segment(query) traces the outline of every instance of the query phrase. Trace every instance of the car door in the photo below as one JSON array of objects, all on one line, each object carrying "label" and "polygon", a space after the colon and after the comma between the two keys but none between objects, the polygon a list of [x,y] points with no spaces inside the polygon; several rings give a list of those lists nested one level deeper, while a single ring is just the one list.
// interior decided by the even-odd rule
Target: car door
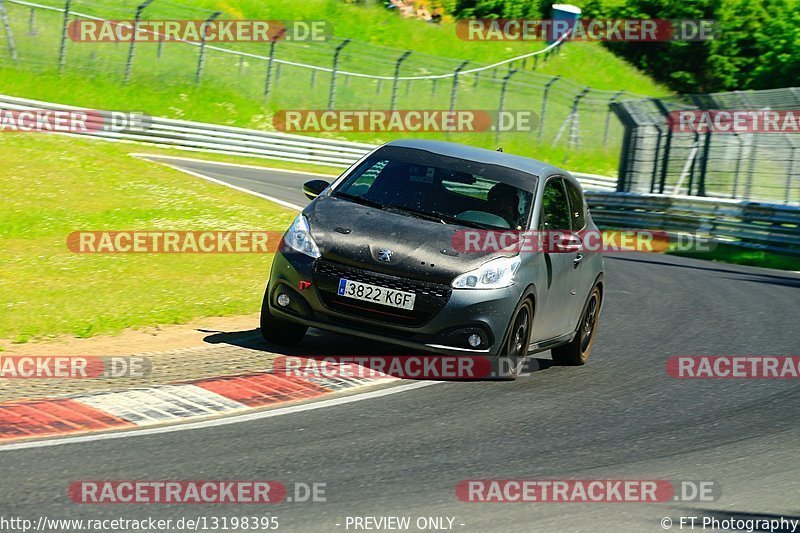
[{"label": "car door", "polygon": [[[575,326],[572,320],[576,297],[576,284],[577,280],[575,264],[576,253],[559,251],[547,246],[544,252],[544,261],[546,270],[545,285],[539,291],[539,303],[537,311],[536,340],[546,340],[569,333]],[[563,179],[556,176],[548,179],[543,188],[542,203],[538,227],[545,241],[554,232],[570,232],[572,227],[569,203]]]},{"label": "car door", "polygon": [[[574,279],[572,284],[576,291],[570,315],[571,323],[575,326],[578,322],[590,290],[597,274],[592,269],[594,256],[597,252],[583,250],[572,255],[573,269],[571,274]],[[570,208],[570,220],[572,231],[576,233],[586,230],[588,222],[587,207],[583,194],[579,186],[565,178],[564,183]]]}]

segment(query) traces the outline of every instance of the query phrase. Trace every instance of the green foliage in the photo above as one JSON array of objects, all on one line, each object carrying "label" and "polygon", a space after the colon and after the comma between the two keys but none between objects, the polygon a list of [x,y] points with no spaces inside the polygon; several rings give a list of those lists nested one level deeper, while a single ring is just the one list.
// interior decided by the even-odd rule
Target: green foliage
[{"label": "green foliage", "polygon": [[545,11],[543,7],[551,2],[546,2],[539,0],[455,0],[455,4],[452,14],[457,18],[463,19],[468,18],[500,18],[509,19],[527,17],[532,17],[541,18]]},{"label": "green foliage", "polygon": [[[690,2],[676,2],[672,0],[588,0],[576,3],[583,9],[583,18],[643,19],[716,19],[719,33],[714,39],[706,41],[642,42],[607,42],[606,47],[674,90],[685,93],[710,92],[743,89],[766,89],[797,85],[800,75],[800,0],[694,0]],[[454,15],[459,18],[484,18],[549,17],[551,3],[543,0],[530,0],[515,2],[511,0],[457,0]]]},{"label": "green foliage", "polygon": [[584,8],[585,16],[603,18],[708,19],[717,20],[718,35],[713,40],[693,42],[682,41],[653,43],[638,43],[628,42],[606,43],[606,47],[678,92],[710,92],[743,89],[766,89],[796,85],[800,75],[800,0],[699,0],[689,3],[678,3],[667,0],[627,0],[616,4],[606,0],[590,0]]}]

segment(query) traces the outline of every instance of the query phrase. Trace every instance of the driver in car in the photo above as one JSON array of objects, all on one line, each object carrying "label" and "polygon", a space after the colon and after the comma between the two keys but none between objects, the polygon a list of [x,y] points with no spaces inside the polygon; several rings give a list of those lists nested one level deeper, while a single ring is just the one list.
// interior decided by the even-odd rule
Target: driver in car
[{"label": "driver in car", "polygon": [[519,229],[519,197],[514,187],[504,183],[498,183],[489,190],[488,197],[488,206],[491,211],[501,217],[508,222],[510,229]]}]

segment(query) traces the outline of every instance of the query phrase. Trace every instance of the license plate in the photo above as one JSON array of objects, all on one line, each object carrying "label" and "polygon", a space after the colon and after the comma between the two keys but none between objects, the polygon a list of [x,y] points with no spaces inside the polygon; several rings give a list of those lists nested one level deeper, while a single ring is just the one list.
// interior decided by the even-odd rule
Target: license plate
[{"label": "license plate", "polygon": [[375,303],[386,306],[409,310],[413,310],[415,299],[414,293],[390,289],[369,284],[340,278],[338,289],[338,295],[354,299]]}]

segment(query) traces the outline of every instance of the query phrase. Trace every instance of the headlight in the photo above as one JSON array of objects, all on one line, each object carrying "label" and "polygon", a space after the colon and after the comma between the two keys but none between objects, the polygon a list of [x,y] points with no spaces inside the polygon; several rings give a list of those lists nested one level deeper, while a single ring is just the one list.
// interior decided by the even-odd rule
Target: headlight
[{"label": "headlight", "polygon": [[296,218],[284,236],[284,241],[287,246],[297,251],[313,258],[320,258],[320,252],[311,234],[309,225],[304,215],[300,214]]},{"label": "headlight", "polygon": [[462,289],[490,289],[507,287],[513,284],[513,278],[521,262],[519,255],[513,257],[502,257],[487,262],[477,269],[460,275],[453,280],[452,287]]}]

